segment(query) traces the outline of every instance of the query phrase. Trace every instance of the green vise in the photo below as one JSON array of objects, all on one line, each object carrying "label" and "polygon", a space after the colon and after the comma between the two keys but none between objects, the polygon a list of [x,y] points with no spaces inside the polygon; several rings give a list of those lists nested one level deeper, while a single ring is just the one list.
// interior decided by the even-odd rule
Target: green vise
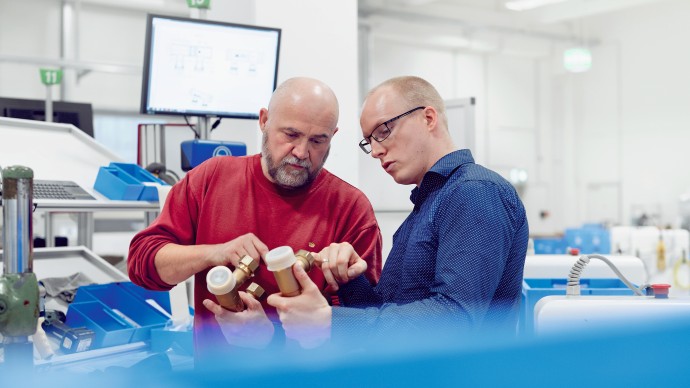
[{"label": "green vise", "polygon": [[7,274],[0,276],[0,333],[6,337],[21,337],[33,335],[36,331],[39,314],[39,290],[36,275],[33,273],[23,273],[19,274]]}]

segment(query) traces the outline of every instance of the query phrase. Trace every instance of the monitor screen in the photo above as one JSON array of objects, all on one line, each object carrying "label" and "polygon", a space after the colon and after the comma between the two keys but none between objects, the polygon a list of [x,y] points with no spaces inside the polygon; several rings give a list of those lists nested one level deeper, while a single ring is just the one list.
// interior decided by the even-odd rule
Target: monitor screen
[{"label": "monitor screen", "polygon": [[276,86],[281,33],[280,29],[156,15],[148,15],[141,106],[141,113],[153,114],[207,116],[256,119],[260,108],[266,106]]},{"label": "monitor screen", "polygon": [[[53,101],[53,122],[69,124],[73,125],[92,137],[94,136],[93,121],[93,114],[92,105],[88,103],[77,103],[73,102]],[[0,116],[13,118],[33,120],[45,121],[45,100],[9,98],[4,98],[0,97]]]}]

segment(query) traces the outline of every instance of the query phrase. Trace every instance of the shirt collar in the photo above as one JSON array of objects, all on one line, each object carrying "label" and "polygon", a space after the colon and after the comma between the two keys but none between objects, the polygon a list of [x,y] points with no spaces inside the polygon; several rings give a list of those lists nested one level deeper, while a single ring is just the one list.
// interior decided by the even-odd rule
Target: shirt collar
[{"label": "shirt collar", "polygon": [[463,149],[454,151],[444,156],[435,163],[430,170],[426,172],[419,187],[415,187],[412,191],[410,199],[415,205],[415,207],[419,206],[427,196],[429,192],[433,190],[437,186],[444,183],[456,169],[465,164],[474,163],[470,149]]},{"label": "shirt collar", "polygon": [[[444,156],[436,162],[429,171],[425,174],[425,178],[430,173],[435,173],[443,176],[447,178],[460,166],[467,163],[475,163],[469,148],[452,152]],[[425,183],[423,178],[422,185]]]}]

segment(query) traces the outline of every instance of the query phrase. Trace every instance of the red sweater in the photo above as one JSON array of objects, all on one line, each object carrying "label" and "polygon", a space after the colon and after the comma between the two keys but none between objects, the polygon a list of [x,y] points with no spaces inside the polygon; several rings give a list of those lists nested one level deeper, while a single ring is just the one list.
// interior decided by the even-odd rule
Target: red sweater
[{"label": "red sweater", "polygon": [[[285,190],[270,182],[263,174],[259,155],[244,157],[215,157],[192,170],[172,189],[161,214],[151,225],[136,235],[131,242],[128,260],[129,279],[140,286],[155,290],[167,290],[173,287],[161,280],[155,267],[154,258],[159,249],[169,243],[184,245],[217,244],[229,241],[247,233],[253,233],[271,249],[284,245],[291,246],[295,252],[300,249],[318,252],[332,242],[349,242],[368,264],[367,277],[374,285],[378,280],[381,269],[381,234],[370,203],[363,193],[324,169],[310,186],[299,190]],[[195,314],[194,331],[197,353],[207,345],[226,343],[212,313],[200,303],[205,299],[216,300],[208,291],[205,280],[208,269],[195,274]],[[262,286],[268,295],[279,291],[273,275],[262,262],[253,279],[245,283],[243,289],[253,281]],[[324,289],[326,284],[320,268],[310,270],[309,277]],[[275,310],[266,304],[264,296],[262,303],[269,316],[275,316]]]}]

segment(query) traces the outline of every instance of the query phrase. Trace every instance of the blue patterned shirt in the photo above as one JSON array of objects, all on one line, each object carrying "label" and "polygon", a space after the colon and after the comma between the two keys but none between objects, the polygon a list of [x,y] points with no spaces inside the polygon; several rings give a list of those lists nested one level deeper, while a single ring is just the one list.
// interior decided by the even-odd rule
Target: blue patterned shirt
[{"label": "blue patterned shirt", "polygon": [[428,328],[428,322],[441,326],[446,323],[467,328],[507,327],[514,329],[517,321],[522,279],[528,236],[528,226],[524,207],[512,185],[496,173],[475,163],[470,150],[459,150],[443,156],[424,176],[420,186],[413,189],[410,200],[415,204],[413,210],[393,236],[393,246],[383,269],[378,286],[372,287],[364,277],[358,277],[340,288],[339,297],[343,307],[333,307],[332,328],[334,337],[353,335],[361,339],[362,335],[377,335],[397,330]]}]

